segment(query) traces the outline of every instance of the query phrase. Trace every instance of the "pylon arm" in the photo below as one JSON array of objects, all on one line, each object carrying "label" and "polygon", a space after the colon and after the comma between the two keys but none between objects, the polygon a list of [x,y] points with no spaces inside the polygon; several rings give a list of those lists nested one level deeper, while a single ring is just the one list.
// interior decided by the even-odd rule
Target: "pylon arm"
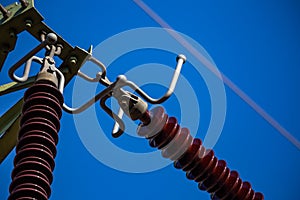
[{"label": "pylon arm", "polygon": [[15,146],[17,141],[17,135],[19,127],[19,122],[22,108],[23,104],[23,99],[20,99],[17,103],[6,112],[0,119],[0,163],[3,163],[2,162]]}]

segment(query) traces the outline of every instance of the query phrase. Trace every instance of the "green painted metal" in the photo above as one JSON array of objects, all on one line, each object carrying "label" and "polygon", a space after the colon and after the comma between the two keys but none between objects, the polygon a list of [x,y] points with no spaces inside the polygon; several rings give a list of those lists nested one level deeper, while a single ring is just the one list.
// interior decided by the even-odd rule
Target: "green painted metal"
[{"label": "green painted metal", "polygon": [[20,99],[17,103],[6,112],[0,119],[0,163],[3,163],[2,162],[11,151],[13,149],[17,142],[17,136],[19,128],[19,122],[23,103],[23,99]]},{"label": "green painted metal", "polygon": [[[76,47],[70,51],[67,57],[59,67],[60,71],[64,74],[65,78],[65,86],[69,83],[71,79],[75,76],[80,68],[85,62],[87,58],[90,54],[85,50],[82,49],[78,47]],[[23,89],[30,87],[34,82],[36,78],[37,77],[31,77],[25,82],[21,83],[13,82],[5,84],[0,86],[0,96]],[[75,65],[71,63],[72,58],[76,58],[76,65]]]},{"label": "green painted metal", "polygon": [[33,83],[35,79],[35,77],[30,77],[27,81],[23,83],[11,82],[0,86],[0,96],[2,96],[6,94],[20,90],[28,87],[33,84]]},{"label": "green painted metal", "polygon": [[6,8],[10,13],[10,17],[6,18],[1,14],[0,15],[0,36],[1,34],[0,41],[0,72],[2,68],[8,53],[14,50],[17,40],[17,34],[22,32],[26,30],[29,24],[28,23],[30,19],[33,23],[37,23],[43,20],[43,17],[38,13],[36,9],[34,9],[34,2],[33,0],[29,0],[28,3],[29,3],[27,7],[23,8],[20,3],[15,3],[7,6]]},{"label": "green painted metal", "polygon": [[[43,18],[39,12],[35,9],[33,0],[29,0],[29,5],[24,9],[20,4],[16,3],[10,5],[5,8],[11,12],[11,17],[5,19],[0,13],[0,71],[2,67],[1,63],[4,63],[8,53],[14,49],[17,39],[17,34],[18,34],[24,31],[28,32],[38,40],[41,41],[41,33],[55,33],[55,31],[50,28],[43,22]],[[71,45],[60,36],[56,33],[58,37],[57,43],[63,46],[62,52],[59,57],[63,62],[59,69],[64,73],[67,83],[75,75],[89,55],[87,51],[78,47],[74,47]],[[0,96],[4,94],[28,87],[35,81],[33,77],[26,82],[18,84],[11,88],[7,91],[1,90]],[[76,64],[72,62],[71,58],[76,58]]]},{"label": "green painted metal", "polygon": [[18,83],[16,82],[11,82],[0,86],[0,93],[3,91],[9,90],[10,88],[15,87],[15,85]]},{"label": "green painted metal", "polygon": [[[54,31],[43,22],[43,16],[34,8],[34,0],[28,0],[29,5],[25,8],[22,8],[21,4],[17,3],[11,4],[5,8],[11,12],[10,17],[6,18],[0,14],[0,72],[9,53],[14,50],[17,40],[18,34],[24,31],[28,32],[38,40],[41,41],[41,33],[55,33]],[[17,141],[17,134],[19,130],[19,122],[23,100],[21,99],[0,118],[0,128],[1,132],[0,141],[0,164],[14,147]],[[56,33],[58,39],[57,43],[63,46],[62,53],[58,56],[63,61],[59,68],[59,70],[65,75],[65,87],[69,82],[75,76],[90,54],[89,52],[78,47],[74,47],[71,45]],[[12,82],[0,86],[0,96],[26,88],[30,87],[35,81],[36,77],[30,77],[26,82],[20,83]]]}]

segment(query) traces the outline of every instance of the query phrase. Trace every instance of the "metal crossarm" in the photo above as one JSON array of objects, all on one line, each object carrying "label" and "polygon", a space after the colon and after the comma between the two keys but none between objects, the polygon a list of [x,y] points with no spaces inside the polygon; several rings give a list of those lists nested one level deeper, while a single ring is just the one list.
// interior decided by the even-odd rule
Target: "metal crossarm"
[{"label": "metal crossarm", "polygon": [[[40,14],[35,8],[33,0],[28,0],[26,4],[16,3],[4,7],[0,4],[9,15],[5,17],[1,9],[0,16],[0,72],[4,65],[6,59],[9,53],[14,50],[18,38],[18,34],[22,32],[27,31],[39,41],[43,40],[42,34],[52,33],[56,33],[43,22],[44,18]],[[91,55],[91,53],[79,47],[74,47],[57,34],[57,42],[63,47],[61,52],[58,56],[63,62],[58,68],[63,74],[65,78],[65,87],[69,82],[75,76],[83,64]],[[6,113],[1,116],[0,128],[1,132],[0,147],[0,164],[14,147],[17,140],[16,135],[19,129],[18,118],[13,118],[9,116],[15,115],[19,116],[20,114],[23,100],[21,99]],[[36,76],[28,78],[25,82],[11,82],[0,85],[0,96],[30,87],[36,81]]]}]

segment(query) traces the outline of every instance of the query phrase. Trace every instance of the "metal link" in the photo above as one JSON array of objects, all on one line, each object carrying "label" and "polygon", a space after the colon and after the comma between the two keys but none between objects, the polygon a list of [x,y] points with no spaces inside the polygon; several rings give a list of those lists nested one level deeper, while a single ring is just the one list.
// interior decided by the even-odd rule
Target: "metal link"
[{"label": "metal link", "polygon": [[105,96],[109,94],[114,88],[116,84],[116,82],[114,82],[104,90],[89,100],[84,104],[79,107],[75,108],[72,108],[68,106],[65,104],[63,104],[63,109],[67,112],[71,114],[76,114],[80,113],[84,111],[94,104],[96,102],[103,98]]},{"label": "metal link", "polygon": [[[171,82],[167,91],[161,98],[157,99],[152,98],[133,82],[127,80],[127,79],[124,75],[120,75],[114,83],[110,82],[106,75],[106,68],[104,64],[95,58],[91,56],[86,61],[91,61],[101,68],[102,71],[97,73],[95,78],[93,78],[82,72],[78,71],[77,75],[89,82],[98,82],[103,85],[107,87],[105,90],[97,94],[97,95],[81,106],[77,108],[71,108],[64,103],[63,108],[67,113],[77,114],[87,109],[91,106],[96,102],[100,100],[100,104],[103,110],[112,117],[115,121],[114,127],[112,131],[112,137],[119,137],[124,132],[125,128],[124,122],[122,121],[122,117],[125,112],[129,117],[133,120],[137,119],[137,115],[142,116],[144,111],[144,107],[148,105],[131,93],[122,89],[123,86],[128,86],[137,92],[143,99],[152,104],[158,104],[162,103],[168,99],[172,95],[178,80],[180,73],[182,67],[186,60],[185,56],[181,54],[177,56],[177,63],[175,71],[172,78]],[[115,114],[110,108],[106,106],[105,102],[109,97],[113,97],[117,99],[120,105],[120,109],[118,114]],[[121,102],[121,98],[126,97],[127,97],[125,101],[126,106],[120,104],[124,103],[124,98]],[[132,97],[135,96],[135,98]]]},{"label": "metal link", "polygon": [[[46,71],[50,70],[54,72],[55,72],[58,77],[58,88],[61,93],[63,93],[63,92],[65,81],[64,75],[56,68],[54,59],[52,58],[56,55],[60,55],[62,51],[62,45],[56,44],[58,45],[54,45],[57,41],[57,36],[53,33],[49,33],[46,38],[44,32],[41,36],[43,39],[40,45],[39,45],[32,50],[22,58],[15,64],[9,69],[9,75],[11,79],[17,82],[25,82],[28,80],[29,74],[32,64],[33,61],[38,63],[42,65],[42,70],[40,71]],[[44,58],[40,58],[34,55],[44,48],[47,48],[47,53],[48,55]],[[16,70],[21,67],[21,65],[25,63],[26,62],[23,73],[23,77],[18,77],[15,73]]]},{"label": "metal link", "polygon": [[14,72],[12,75],[13,76],[12,79],[13,80],[17,82],[24,82],[28,80],[29,74],[32,64],[33,61],[40,64],[43,64],[43,59],[36,56],[32,56],[29,60],[26,61],[28,62],[26,62],[24,70],[23,75],[22,77],[18,77]]},{"label": "metal link", "polygon": [[98,82],[102,79],[107,79],[106,76],[106,66],[100,61],[91,55],[87,58],[86,62],[88,61],[92,62],[97,65],[97,66],[101,68],[101,72],[99,72],[95,75],[97,76],[93,78],[84,73],[79,70],[77,74],[79,75],[77,76],[79,76],[87,81],[92,82]]},{"label": "metal link", "polygon": [[76,114],[80,113],[84,111],[94,104],[96,102],[103,98],[107,95],[114,89],[115,85],[111,82],[110,82],[106,76],[106,66],[100,61],[94,57],[92,55],[92,45],[89,50],[89,55],[85,61],[86,62],[91,62],[97,65],[101,70],[101,71],[97,73],[95,77],[93,78],[83,72],[79,71],[78,69],[77,75],[85,80],[89,82],[98,82],[107,87],[105,90],[99,93],[94,97],[92,98],[82,105],[76,108],[72,108],[65,104],[63,104],[63,109],[67,112],[72,114]]},{"label": "metal link", "polygon": [[[34,61],[39,61],[35,55],[44,48],[48,45],[51,44],[49,45],[55,44],[57,40],[57,36],[55,34],[51,33],[49,33],[44,41],[43,41],[37,46],[28,53],[23,57],[9,69],[9,75],[11,79],[17,82],[23,82],[27,80],[28,78],[28,74],[31,66],[31,62]],[[21,67],[25,62],[26,64],[24,71],[23,77],[19,77],[14,74],[17,69]]]}]

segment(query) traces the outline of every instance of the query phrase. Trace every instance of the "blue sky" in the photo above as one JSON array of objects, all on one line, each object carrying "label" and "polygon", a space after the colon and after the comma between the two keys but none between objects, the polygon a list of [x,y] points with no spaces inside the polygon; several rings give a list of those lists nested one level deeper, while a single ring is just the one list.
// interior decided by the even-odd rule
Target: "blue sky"
[{"label": "blue sky", "polygon": [[[300,63],[300,2],[295,0],[233,1],[197,1],[193,0],[179,1],[153,1],[145,0],[145,2],[176,30],[191,37],[205,48],[220,70],[234,82],[300,141],[300,128],[299,124],[300,100],[299,92],[300,84],[298,76]],[[155,199],[209,199],[209,195],[198,190],[196,184],[186,179],[184,173],[175,169],[171,165],[153,172],[136,174],[121,172],[108,167],[94,158],[84,146],[75,128],[72,115],[64,113],[61,122],[62,124],[54,174],[55,178],[52,187],[52,200],[63,199]],[[266,199],[298,199],[300,158],[300,151],[294,146],[230,89],[226,86],[227,108],[225,124],[221,135],[214,149],[218,157],[227,161],[230,168],[238,170],[244,180],[250,181],[255,190],[264,192]],[[36,6],[45,18],[45,22],[70,43],[86,49],[92,44],[96,46],[101,42],[114,35],[127,30],[144,27],[160,27],[151,18],[132,1],[127,0],[117,1],[98,1],[94,0],[80,1],[37,1]],[[121,57],[112,64],[109,76],[112,80],[117,75],[125,72],[133,66],[153,62],[163,63],[174,67],[174,55],[162,51],[141,50]],[[138,152],[152,151],[145,140],[127,136],[114,140],[109,135],[113,122],[97,105],[98,117],[109,139],[118,146],[129,151]],[[210,105],[206,85],[198,86],[197,81],[204,82],[186,65],[182,72],[185,77],[198,92],[197,96],[201,104],[201,131],[206,130],[210,119]],[[26,34],[22,34],[14,53],[10,55],[6,64],[0,75],[2,84],[8,82],[7,69],[37,43]],[[10,181],[14,152],[0,165],[0,199],[5,199],[8,195]],[[1,114],[22,96],[23,90],[16,93],[1,97]],[[164,105],[171,115],[181,118],[177,98],[172,98]],[[67,102],[71,102],[72,84],[66,88],[64,96]],[[148,90],[159,95],[163,89],[149,86]],[[102,149],[103,153],[110,155],[110,149]],[[2,4],[6,5],[14,1],[4,0]],[[196,135],[203,139],[204,133]],[[126,162],[125,158],[119,162]]]}]

